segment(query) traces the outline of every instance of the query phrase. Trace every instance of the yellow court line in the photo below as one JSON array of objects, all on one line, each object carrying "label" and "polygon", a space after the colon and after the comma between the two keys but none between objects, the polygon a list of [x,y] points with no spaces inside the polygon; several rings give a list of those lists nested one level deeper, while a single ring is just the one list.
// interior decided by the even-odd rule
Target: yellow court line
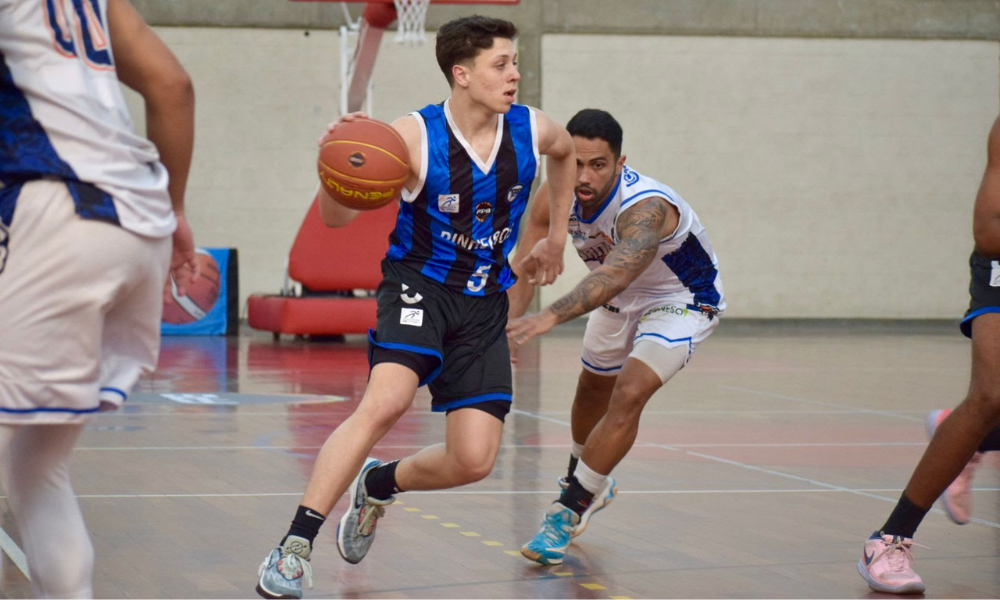
[{"label": "yellow court line", "polygon": [[507,550],[503,552],[508,555],[513,556],[520,557],[522,556],[520,551],[516,550]]},{"label": "yellow court line", "polygon": [[496,541],[482,541],[483,544],[489,546],[502,546],[503,544],[502,542]]},{"label": "yellow court line", "polygon": [[422,512],[422,509],[414,507],[407,507],[403,509],[408,512]]},{"label": "yellow court line", "polygon": [[557,576],[562,577],[572,576],[573,572],[569,571],[567,572],[554,572],[550,574]]},{"label": "yellow court line", "polygon": [[481,534],[476,532],[468,531],[462,531],[464,532],[460,532],[463,536],[470,537],[481,537]]},{"label": "yellow court line", "polygon": [[448,528],[457,528],[461,527],[459,524],[455,523],[440,523],[441,526]]},{"label": "yellow court line", "polygon": [[604,586],[599,584],[593,583],[584,583],[579,585],[583,587],[590,590],[603,590],[608,589]]},{"label": "yellow court line", "polygon": [[421,514],[422,518],[429,520],[438,520],[440,517],[433,515],[422,515]]}]

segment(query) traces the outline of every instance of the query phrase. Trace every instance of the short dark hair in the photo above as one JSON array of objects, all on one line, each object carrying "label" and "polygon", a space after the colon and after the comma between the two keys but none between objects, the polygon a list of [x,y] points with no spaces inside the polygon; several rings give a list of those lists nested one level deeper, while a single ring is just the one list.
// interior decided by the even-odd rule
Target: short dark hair
[{"label": "short dark hair", "polygon": [[512,23],[505,20],[477,15],[452,20],[446,23],[438,30],[436,40],[436,56],[438,64],[445,75],[450,86],[454,84],[452,70],[454,65],[470,61],[476,57],[481,50],[492,48],[496,37],[513,40],[518,36],[518,28]]},{"label": "short dark hair", "polygon": [[570,135],[590,139],[602,139],[608,143],[616,159],[621,156],[623,133],[621,126],[611,114],[599,109],[583,109],[571,118],[566,127]]}]

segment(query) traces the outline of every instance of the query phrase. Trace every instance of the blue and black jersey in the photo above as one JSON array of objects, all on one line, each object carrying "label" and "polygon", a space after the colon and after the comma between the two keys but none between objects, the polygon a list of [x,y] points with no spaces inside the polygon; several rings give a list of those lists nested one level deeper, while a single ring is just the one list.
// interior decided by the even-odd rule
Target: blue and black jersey
[{"label": "blue and black jersey", "polygon": [[517,241],[518,229],[539,164],[537,128],[533,111],[524,105],[513,105],[507,114],[498,116],[497,140],[489,160],[484,163],[475,153],[454,124],[446,101],[441,104],[428,106],[414,113],[423,130],[420,180],[410,194],[404,194],[395,228],[390,237],[389,260],[398,262],[455,291],[476,297],[505,292],[516,279],[506,259]]}]

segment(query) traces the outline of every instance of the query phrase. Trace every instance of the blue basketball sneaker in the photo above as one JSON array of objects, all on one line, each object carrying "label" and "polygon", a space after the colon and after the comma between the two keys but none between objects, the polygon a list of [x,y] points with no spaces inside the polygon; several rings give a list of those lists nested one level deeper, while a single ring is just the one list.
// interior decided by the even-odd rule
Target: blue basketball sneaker
[{"label": "blue basketball sneaker", "polygon": [[557,502],[551,505],[545,516],[541,527],[536,536],[521,549],[521,554],[528,559],[544,565],[557,565],[562,563],[565,551],[572,539],[571,531],[573,526],[579,522],[580,517],[570,509]]},{"label": "blue basketball sneaker", "polygon": [[618,488],[615,479],[609,476],[606,480],[599,493],[595,495],[590,505],[580,517],[579,523],[573,526],[571,530],[571,536],[574,538],[582,534],[587,527],[590,519],[594,514],[610,504],[616,497],[618,493]]},{"label": "blue basketball sneaker", "polygon": [[365,557],[374,539],[377,520],[384,515],[385,507],[396,501],[394,496],[384,500],[371,497],[367,493],[364,479],[370,470],[382,464],[380,460],[368,456],[361,470],[349,489],[350,495],[350,506],[339,522],[337,536],[338,548],[342,557],[349,563],[357,564]]},{"label": "blue basketball sneaker", "polygon": [[261,597],[269,599],[299,599],[303,597],[302,588],[303,578],[306,582],[308,587],[312,588],[312,579],[311,566],[309,561],[310,549],[309,543],[304,539],[297,536],[288,536],[284,544],[272,551],[259,567],[259,578],[256,590]]}]

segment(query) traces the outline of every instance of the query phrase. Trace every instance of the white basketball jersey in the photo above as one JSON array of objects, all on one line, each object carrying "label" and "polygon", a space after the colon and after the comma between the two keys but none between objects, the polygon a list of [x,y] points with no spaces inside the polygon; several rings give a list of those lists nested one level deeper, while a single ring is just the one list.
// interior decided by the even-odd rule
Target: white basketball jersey
[{"label": "white basketball jersey", "polygon": [[66,180],[81,216],[116,222],[131,231],[151,238],[171,235],[176,225],[167,189],[168,175],[153,144],[135,133],[116,75],[106,17],[107,0],[0,0],[0,188],[47,177]]},{"label": "white basketball jersey", "polygon": [[617,183],[599,210],[587,220],[582,219],[578,202],[574,201],[569,223],[569,232],[579,255],[592,271],[600,266],[618,241],[616,226],[619,216],[640,201],[653,197],[664,198],[679,210],[679,224],[672,234],[662,239],[653,262],[610,304],[619,309],[627,309],[629,304],[641,298],[660,298],[710,313],[721,314],[725,309],[725,300],[716,256],[704,228],[692,208],[672,189],[625,166]]}]

